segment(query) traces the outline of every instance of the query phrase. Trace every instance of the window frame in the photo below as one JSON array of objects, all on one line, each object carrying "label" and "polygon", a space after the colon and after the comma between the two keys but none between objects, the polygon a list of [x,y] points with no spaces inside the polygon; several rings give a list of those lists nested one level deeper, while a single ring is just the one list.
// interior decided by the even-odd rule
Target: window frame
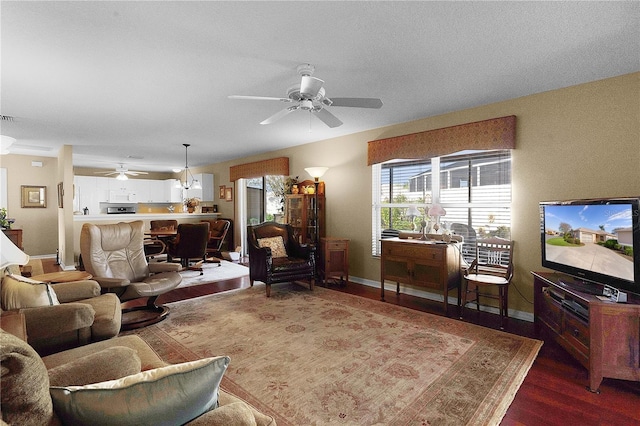
[{"label": "window frame", "polygon": [[[472,222],[472,209],[503,209],[502,218],[508,214],[508,232],[511,233],[512,220],[511,215],[512,205],[512,162],[513,158],[511,150],[501,150],[465,151],[444,156],[421,160],[396,160],[372,165],[372,253],[374,257],[380,256],[382,227],[382,215],[383,209],[390,209],[390,223],[393,223],[392,208],[407,208],[411,206],[415,206],[424,211],[425,205],[439,203],[444,209],[467,209],[468,214],[467,223]],[[431,191],[424,189],[425,202],[419,203],[412,202],[400,203],[385,203],[381,201],[382,188],[383,168],[392,169],[389,184],[389,199],[393,200],[393,169],[398,167],[414,165],[418,166],[430,163],[430,172],[421,172],[431,175]],[[502,199],[473,201],[472,195],[478,188],[485,186],[479,178],[481,165],[475,163],[483,158],[492,159],[485,164],[488,165],[508,161],[509,167],[507,172],[508,184],[493,185],[502,187],[500,194]],[[441,164],[462,161],[467,161],[468,179],[467,185],[458,188],[468,188],[466,202],[447,202],[443,200],[441,195],[442,183],[442,174],[446,172],[449,177],[453,169],[444,169]],[[449,178],[445,189],[451,189]],[[427,192],[431,192],[431,201],[426,196]],[[475,168],[476,180],[474,180],[472,175]],[[416,183],[413,188],[422,187]],[[508,192],[508,198],[504,198]],[[409,182],[409,187],[413,186]],[[425,180],[429,179],[428,175]]]}]

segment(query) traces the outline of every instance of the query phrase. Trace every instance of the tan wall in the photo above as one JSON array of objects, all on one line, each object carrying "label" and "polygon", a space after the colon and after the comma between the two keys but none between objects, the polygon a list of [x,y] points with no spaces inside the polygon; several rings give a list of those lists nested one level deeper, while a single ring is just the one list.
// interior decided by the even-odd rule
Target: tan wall
[{"label": "tan wall", "polygon": [[[23,228],[23,241],[24,251],[31,255],[55,254],[58,246],[58,210],[57,203],[58,161],[56,157],[27,156],[21,155],[0,155],[0,167],[7,169],[7,209],[8,217],[17,219],[12,228]],[[21,208],[21,185],[46,186],[46,208]],[[43,167],[32,167],[32,161],[42,162]]]},{"label": "tan wall", "polygon": [[[640,72],[623,76],[534,95],[383,128],[210,166],[206,171],[214,173],[217,183],[229,185],[229,166],[279,156],[288,156],[290,160],[290,175],[308,179],[304,167],[325,166],[330,168],[325,175],[327,211],[327,235],[350,238],[350,275],[379,282],[379,259],[371,257],[371,168],[367,166],[367,141],[509,115],[517,115],[517,136],[516,149],[513,153],[513,182],[512,237],[515,242],[515,266],[514,288],[510,293],[510,309],[533,312],[533,280],[529,271],[541,269],[538,203],[542,200],[623,196],[640,196]],[[226,215],[230,204],[223,201],[219,203]]]},{"label": "tan wall", "polygon": [[[508,115],[517,115],[517,147],[513,154],[513,222],[512,237],[515,241],[515,288],[510,293],[510,308],[532,313],[532,280],[529,271],[541,269],[540,254],[538,201],[567,198],[581,198],[640,195],[640,73],[627,75],[428,118],[351,135],[195,169],[193,173],[206,172],[213,173],[216,185],[233,185],[229,180],[229,166],[273,157],[286,156],[290,157],[290,175],[308,179],[304,167],[325,166],[330,168],[323,178],[326,184],[327,218],[327,235],[350,238],[350,275],[379,282],[379,260],[371,256],[371,168],[366,165],[368,141],[381,138],[428,130]],[[218,199],[216,190],[216,202],[223,217],[233,217],[233,203]],[[9,180],[13,183],[15,170],[12,164],[9,168]],[[39,220],[22,221],[24,227]],[[32,170],[25,159],[23,170]],[[50,249],[38,247],[38,252],[44,253]],[[10,213],[14,208],[10,198]]]}]

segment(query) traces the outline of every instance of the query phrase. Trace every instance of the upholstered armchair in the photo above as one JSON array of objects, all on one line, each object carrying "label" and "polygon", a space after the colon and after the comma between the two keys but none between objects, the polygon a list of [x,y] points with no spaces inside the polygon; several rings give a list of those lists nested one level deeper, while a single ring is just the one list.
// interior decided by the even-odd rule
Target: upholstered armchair
[{"label": "upholstered armchair", "polygon": [[258,225],[248,227],[248,241],[250,276],[250,285],[253,286],[254,281],[260,281],[266,283],[266,295],[270,298],[271,284],[276,283],[306,280],[310,281],[310,290],[313,290],[315,283],[315,247],[311,245],[301,244],[295,238],[291,226],[287,224],[281,224],[274,222],[265,222]]},{"label": "upholstered armchair", "polygon": [[[22,314],[25,319],[25,328],[29,343],[39,354],[44,355],[114,337],[121,331],[121,305],[119,299],[113,294],[101,294],[101,289],[97,282],[92,280],[77,281],[54,284],[39,283],[19,275],[19,267],[2,276],[1,292],[2,296],[0,313],[4,319],[8,315]],[[37,292],[44,296],[48,292],[53,292],[56,297],[38,297]]]},{"label": "upholstered armchair", "polygon": [[[154,303],[159,296],[177,287],[183,279],[178,272],[180,265],[168,263],[147,263],[143,246],[143,221],[132,221],[134,222],[100,225],[85,223],[82,228],[80,239],[81,254],[85,268],[102,287],[103,292],[114,293],[124,302],[147,297],[146,306],[125,307],[122,328],[129,329],[148,325],[163,320],[169,312],[169,308],[165,306],[158,306]],[[129,315],[135,311],[145,311]]]},{"label": "upholstered armchair", "polygon": [[[214,255],[220,258],[223,244],[231,224],[230,220],[222,219],[218,219],[216,220],[204,220],[200,221],[209,223],[209,239],[207,245],[207,257],[214,256]],[[228,251],[232,251],[231,247]]]}]

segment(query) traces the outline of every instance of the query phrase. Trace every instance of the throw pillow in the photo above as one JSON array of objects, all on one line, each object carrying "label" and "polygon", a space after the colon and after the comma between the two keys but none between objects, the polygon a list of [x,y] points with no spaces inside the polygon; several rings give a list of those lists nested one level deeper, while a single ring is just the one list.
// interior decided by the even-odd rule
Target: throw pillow
[{"label": "throw pillow", "polygon": [[3,424],[18,425],[51,425],[54,417],[51,399],[49,392],[49,381],[46,368],[41,358],[30,345],[17,337],[0,330],[0,377],[1,387],[0,398]]},{"label": "throw pillow", "polygon": [[60,304],[54,291],[49,284],[18,275],[9,274],[3,278],[0,296],[0,303],[3,310],[8,310],[33,307],[48,306],[56,305]]},{"label": "throw pillow", "polygon": [[64,424],[83,425],[168,425],[184,424],[210,410],[218,407],[218,398],[220,382],[230,360],[228,356],[221,356],[149,370],[120,379],[83,386],[51,387],[50,391],[55,411]]},{"label": "throw pillow", "polygon": [[262,238],[257,240],[259,247],[263,248],[264,247],[268,247],[271,249],[272,257],[275,258],[283,257],[287,257],[287,255],[282,236],[275,236],[277,237]]}]

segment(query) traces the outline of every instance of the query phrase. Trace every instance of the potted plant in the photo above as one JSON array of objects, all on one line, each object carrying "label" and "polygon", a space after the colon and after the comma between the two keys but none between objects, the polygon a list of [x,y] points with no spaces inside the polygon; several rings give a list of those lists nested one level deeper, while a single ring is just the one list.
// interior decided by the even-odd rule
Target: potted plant
[{"label": "potted plant", "polygon": [[184,204],[190,214],[194,212],[196,207],[200,204],[200,199],[196,197],[192,197],[194,198],[188,198],[184,200]]},{"label": "potted plant", "polygon": [[10,229],[11,223],[11,222],[7,217],[7,212],[6,208],[1,208],[0,211],[0,228],[5,229]]}]

